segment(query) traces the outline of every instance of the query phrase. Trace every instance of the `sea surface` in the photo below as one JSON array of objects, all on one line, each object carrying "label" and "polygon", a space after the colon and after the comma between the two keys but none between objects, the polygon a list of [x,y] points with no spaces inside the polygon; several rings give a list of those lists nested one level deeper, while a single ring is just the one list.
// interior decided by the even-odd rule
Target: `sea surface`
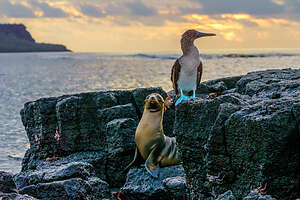
[{"label": "sea surface", "polygon": [[[20,171],[22,158],[25,152],[29,147],[28,140],[19,114],[25,102],[32,101],[44,97],[49,97],[75,93],[117,89],[133,89],[139,87],[161,86],[166,91],[171,90],[170,71],[175,59],[179,57],[179,54],[162,53],[130,54],[111,55],[102,53],[4,53],[0,55],[0,170],[16,173]],[[251,71],[271,69],[296,68],[300,69],[300,49],[253,49],[251,50],[219,50],[201,51],[201,55],[204,66],[202,81],[225,77],[245,74]]]}]

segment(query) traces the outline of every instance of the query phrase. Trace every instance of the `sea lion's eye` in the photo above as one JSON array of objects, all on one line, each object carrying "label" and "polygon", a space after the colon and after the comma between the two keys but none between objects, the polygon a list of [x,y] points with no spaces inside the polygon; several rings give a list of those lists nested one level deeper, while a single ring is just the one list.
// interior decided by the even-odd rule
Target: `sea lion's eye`
[{"label": "sea lion's eye", "polygon": [[157,98],[159,102],[164,102],[164,101],[161,96],[157,95],[156,98]]}]

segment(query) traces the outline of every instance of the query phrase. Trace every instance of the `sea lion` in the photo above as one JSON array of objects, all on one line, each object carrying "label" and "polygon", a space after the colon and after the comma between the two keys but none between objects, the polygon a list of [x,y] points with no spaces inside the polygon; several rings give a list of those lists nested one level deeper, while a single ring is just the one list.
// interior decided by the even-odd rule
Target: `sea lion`
[{"label": "sea lion", "polygon": [[133,164],[134,164],[138,157],[142,157],[145,162],[145,168],[154,178],[158,178],[159,174],[159,168],[172,165],[178,165],[181,161],[179,153],[176,144],[176,138],[166,136],[163,131],[163,119],[164,113],[169,105],[169,97],[164,101],[163,97],[160,94],[154,93],[147,96],[144,103],[144,111],[141,119],[136,130],[135,136],[135,140],[136,146],[135,155],[133,161],[127,166],[125,170],[129,168]]}]

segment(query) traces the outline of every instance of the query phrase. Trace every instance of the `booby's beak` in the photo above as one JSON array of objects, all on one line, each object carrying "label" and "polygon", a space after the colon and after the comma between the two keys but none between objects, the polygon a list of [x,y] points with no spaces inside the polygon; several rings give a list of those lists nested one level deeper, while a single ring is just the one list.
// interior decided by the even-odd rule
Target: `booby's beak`
[{"label": "booby's beak", "polygon": [[197,38],[211,36],[216,36],[216,34],[212,33],[206,33],[198,32],[197,37]]}]

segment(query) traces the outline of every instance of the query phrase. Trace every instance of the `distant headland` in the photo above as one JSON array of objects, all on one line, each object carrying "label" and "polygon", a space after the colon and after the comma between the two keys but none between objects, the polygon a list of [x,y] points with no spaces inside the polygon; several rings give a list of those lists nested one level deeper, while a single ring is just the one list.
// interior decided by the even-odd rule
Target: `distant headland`
[{"label": "distant headland", "polygon": [[36,43],[34,39],[23,24],[0,24],[0,53],[9,52],[52,52],[71,51],[68,49],[63,45],[58,44]]}]

